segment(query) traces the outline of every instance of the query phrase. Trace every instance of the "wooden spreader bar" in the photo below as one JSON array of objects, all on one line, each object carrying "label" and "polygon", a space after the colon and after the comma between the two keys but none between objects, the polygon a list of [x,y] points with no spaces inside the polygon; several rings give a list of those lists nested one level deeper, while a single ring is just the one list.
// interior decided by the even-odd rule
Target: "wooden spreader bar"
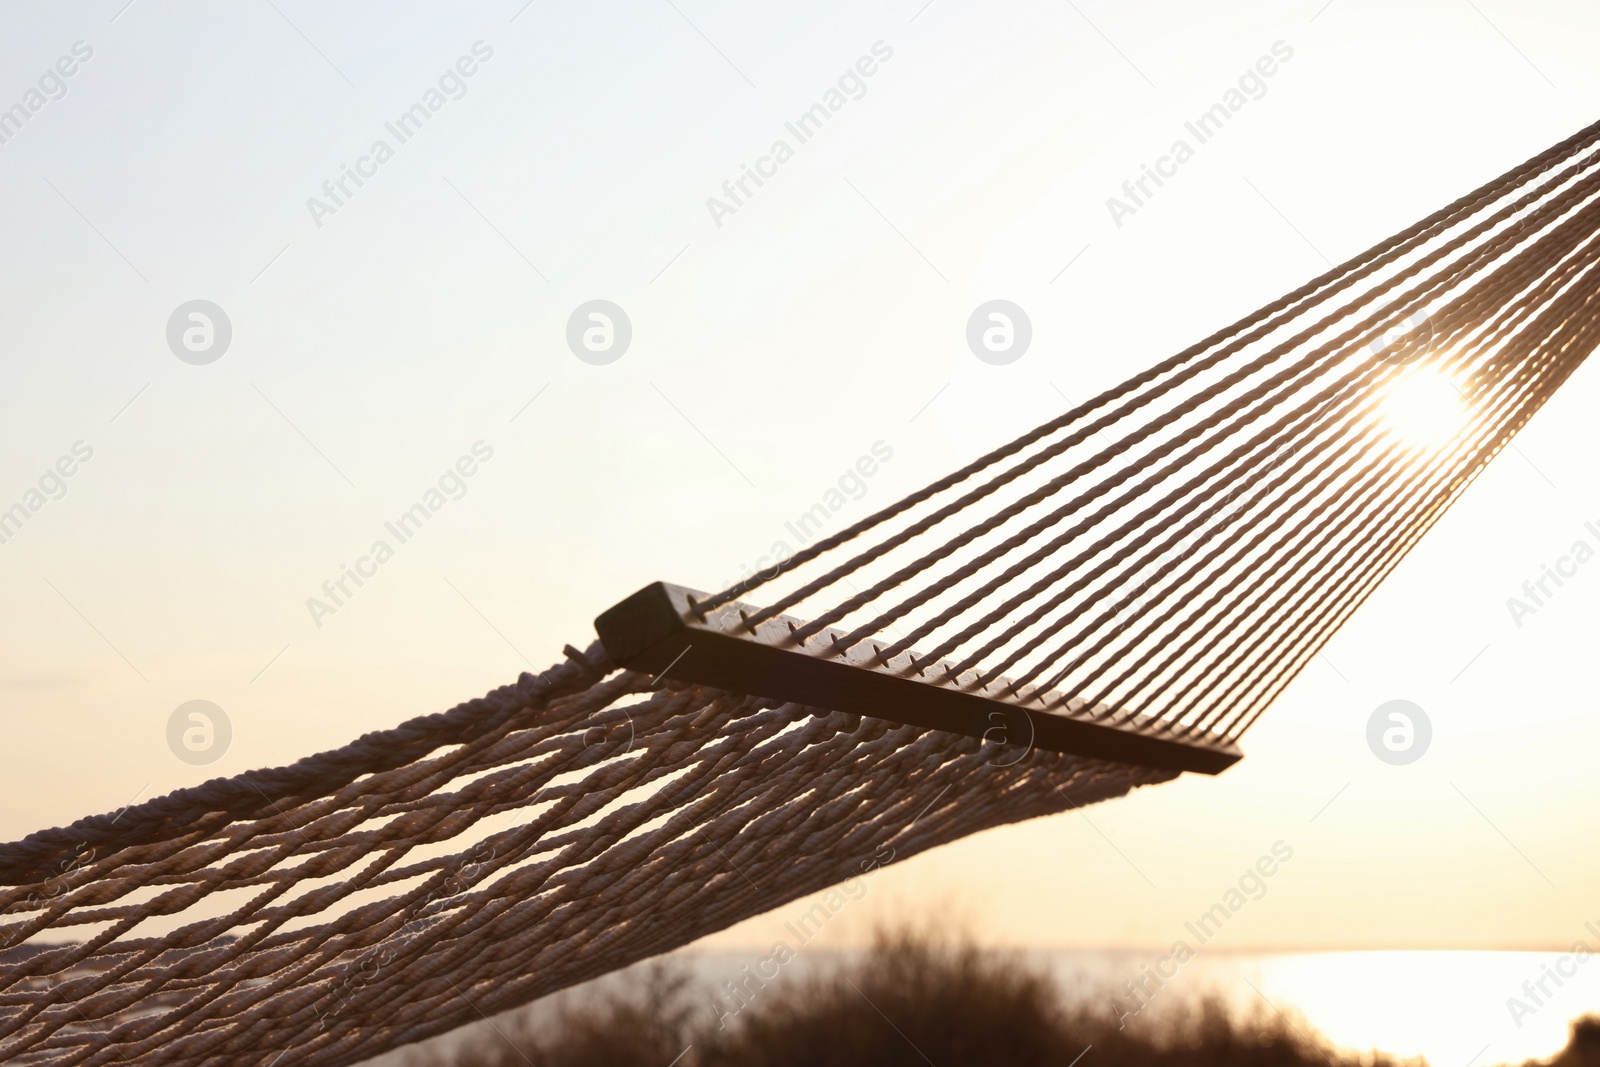
[{"label": "wooden spreader bar", "polygon": [[1093,720],[1087,707],[1045,710],[1056,694],[1023,687],[1013,696],[1003,695],[1011,683],[1002,678],[976,690],[974,675],[943,683],[947,664],[914,664],[915,653],[903,653],[880,665],[875,662],[880,647],[864,641],[838,655],[829,648],[844,632],[826,629],[801,644],[791,635],[804,621],[780,615],[750,627],[745,621],[760,609],[737,603],[726,604],[702,618],[694,606],[709,599],[708,595],[657,581],[598,616],[595,629],[615,664],[632,670],[732,691],[956,733],[1009,745],[1025,746],[1154,768],[1218,774],[1243,756],[1235,745],[1175,739],[1157,734],[1163,724],[1151,716],[1136,717],[1114,724]]}]

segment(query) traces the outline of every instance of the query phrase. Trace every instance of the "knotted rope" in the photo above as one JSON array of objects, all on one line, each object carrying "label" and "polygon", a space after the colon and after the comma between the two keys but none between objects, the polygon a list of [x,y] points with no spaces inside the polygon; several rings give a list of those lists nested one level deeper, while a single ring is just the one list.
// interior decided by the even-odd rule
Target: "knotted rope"
[{"label": "knotted rope", "polygon": [[[247,772],[0,848],[0,1057],[21,1064],[348,1064],[657,954],[857,874],[988,827],[1080,806],[1172,777],[1171,773],[1032,750],[616,671],[599,645],[483,698],[278,769]],[[763,589],[752,624],[796,611],[795,646],[826,657],[866,642],[881,662],[915,651],[914,667],[979,687],[1003,676],[1078,711],[1183,737],[1236,740],[1600,340],[1600,125],[1594,126],[1190,349],[697,607],[704,615]],[[1449,389],[1443,425],[1411,438],[1389,404],[1417,383]]]},{"label": "knotted rope", "polygon": [[607,671],[598,645],[585,656],[461,707],[281,769],[214,781],[112,817],[98,817],[0,849],[5,871],[36,879],[0,893],[0,1061],[35,1064],[349,1064],[623,967],[887,863],[991,826],[1085,805],[1173,775],[1043,753],[1000,750],[972,739],[690,687],[655,689],[649,676]]}]

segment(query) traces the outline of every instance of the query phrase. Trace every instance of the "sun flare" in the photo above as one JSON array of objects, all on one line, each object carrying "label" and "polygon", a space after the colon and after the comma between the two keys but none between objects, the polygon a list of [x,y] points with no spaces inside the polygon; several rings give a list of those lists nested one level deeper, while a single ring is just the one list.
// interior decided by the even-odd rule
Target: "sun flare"
[{"label": "sun flare", "polygon": [[1460,389],[1449,376],[1428,368],[1415,368],[1388,384],[1379,402],[1378,411],[1383,427],[1406,447],[1422,449],[1438,449],[1448,445],[1468,422],[1469,409]]}]

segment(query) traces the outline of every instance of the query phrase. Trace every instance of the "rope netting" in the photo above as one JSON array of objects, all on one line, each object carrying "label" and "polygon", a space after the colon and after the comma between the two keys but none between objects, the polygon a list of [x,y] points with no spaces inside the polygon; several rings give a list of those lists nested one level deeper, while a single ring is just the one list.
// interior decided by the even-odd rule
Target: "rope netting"
[{"label": "rope netting", "polygon": [[[1600,172],[1592,127],[1222,331],[912,495],[697,605],[702,616],[749,629],[784,612],[808,620],[791,634],[795,647],[817,657],[842,657],[867,642],[878,665],[907,652],[928,681],[1042,697],[1046,707],[1170,737],[1228,744],[1238,738],[1593,348],[1600,316]],[[759,589],[763,608],[738,605]]]},{"label": "rope netting", "polygon": [[1042,752],[1015,753],[969,738],[671,683],[610,669],[600,647],[471,703],[281,769],[217,780],[114,815],[98,816],[0,849],[0,875],[23,884],[0,891],[0,1061],[22,1064],[350,1064],[659,954],[805,895],[982,829],[1092,803],[1174,775]]},{"label": "rope netting", "polygon": [[[1120,795],[1174,773],[1047,752],[618,671],[599,646],[486,697],[279,769],[247,772],[0,847],[0,1059],[21,1063],[349,1064],[671,949],[859,873],[976,831]],[[1596,125],[1221,332],[884,510],[698,605],[748,624],[794,612],[796,649],[833,657],[865,641],[881,662],[915,650],[920,668],[963,685],[1004,684],[1045,692],[1056,707],[1185,739],[1236,740],[1600,340],[1600,125]],[[737,603],[759,589],[765,608]]]}]

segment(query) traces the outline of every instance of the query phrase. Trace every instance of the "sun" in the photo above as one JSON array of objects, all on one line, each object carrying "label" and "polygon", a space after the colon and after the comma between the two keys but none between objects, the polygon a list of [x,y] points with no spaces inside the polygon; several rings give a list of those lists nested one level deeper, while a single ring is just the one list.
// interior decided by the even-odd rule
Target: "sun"
[{"label": "sun", "polygon": [[1435,450],[1447,446],[1468,423],[1469,407],[1460,389],[1448,375],[1428,367],[1416,367],[1408,370],[1385,387],[1377,408],[1383,428],[1404,446],[1415,449]]}]

